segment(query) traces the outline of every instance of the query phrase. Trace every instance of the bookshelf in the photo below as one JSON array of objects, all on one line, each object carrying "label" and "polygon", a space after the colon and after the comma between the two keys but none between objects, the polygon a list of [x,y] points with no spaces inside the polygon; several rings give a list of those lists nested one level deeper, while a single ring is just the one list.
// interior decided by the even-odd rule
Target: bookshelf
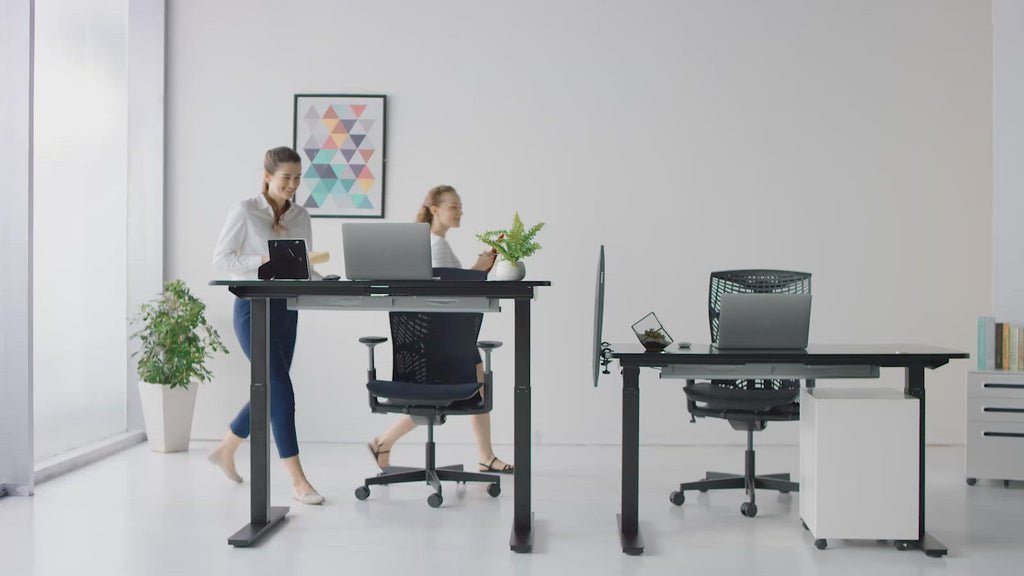
[{"label": "bookshelf", "polygon": [[965,466],[967,485],[974,485],[978,479],[1001,479],[1006,487],[1010,480],[1024,480],[1024,371],[987,370],[967,372],[966,398],[967,402]]}]

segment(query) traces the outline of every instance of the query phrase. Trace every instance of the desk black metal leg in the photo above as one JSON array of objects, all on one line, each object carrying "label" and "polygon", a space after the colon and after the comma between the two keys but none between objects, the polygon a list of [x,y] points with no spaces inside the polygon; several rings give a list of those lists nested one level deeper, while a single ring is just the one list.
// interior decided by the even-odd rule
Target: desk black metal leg
[{"label": "desk black metal leg", "polygon": [[530,300],[516,300],[514,317],[515,335],[514,454],[514,522],[510,540],[511,551],[523,553],[531,552],[533,545],[533,515],[531,509],[531,441],[530,324]]},{"label": "desk black metal leg", "polygon": [[618,516],[620,539],[623,552],[630,555],[638,555],[643,553],[644,549],[643,539],[638,526],[639,445],[639,367],[635,366],[622,367],[623,379],[622,418],[622,477],[621,512]]},{"label": "desk black metal leg", "polygon": [[251,378],[250,399],[251,487],[251,518],[249,523],[229,538],[229,544],[238,547],[251,546],[274,525],[285,517],[289,507],[271,507],[269,502],[270,458],[269,421],[269,299],[252,299],[250,317]]},{"label": "desk black metal leg", "polygon": [[926,502],[925,493],[926,480],[925,463],[925,440],[926,422],[925,383],[924,366],[906,366],[905,393],[919,399],[919,517],[918,540],[911,546],[921,549],[927,555],[933,557],[939,557],[947,554],[948,548],[925,531],[925,506]]}]

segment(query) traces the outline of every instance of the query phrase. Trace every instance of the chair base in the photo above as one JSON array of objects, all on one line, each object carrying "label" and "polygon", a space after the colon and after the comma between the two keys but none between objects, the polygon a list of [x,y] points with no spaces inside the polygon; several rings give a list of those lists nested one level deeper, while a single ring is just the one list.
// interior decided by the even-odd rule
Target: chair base
[{"label": "chair base", "polygon": [[497,475],[477,472],[465,472],[462,464],[432,468],[418,468],[394,466],[386,467],[384,471],[377,476],[365,479],[364,484],[355,490],[355,496],[360,500],[364,500],[370,496],[370,485],[384,485],[405,483],[424,482],[432,487],[434,491],[426,500],[431,507],[439,507],[443,502],[441,481],[470,482],[482,482],[488,484],[487,490],[489,495],[493,497],[500,495],[500,479]]},{"label": "chair base", "polygon": [[706,472],[705,479],[679,484],[679,490],[670,493],[670,501],[676,505],[682,505],[685,500],[684,491],[689,490],[697,490],[703,492],[710,490],[731,489],[744,489],[749,498],[741,507],[741,513],[748,517],[754,517],[757,512],[755,489],[764,489],[775,490],[781,493],[795,492],[799,491],[799,483],[791,481],[789,473],[762,475],[757,475],[755,471],[755,455],[752,445],[752,431],[748,431],[748,448],[745,452],[745,473],[741,475],[717,472]]},{"label": "chair base", "polygon": [[[698,490],[702,492],[721,489],[745,489],[749,480],[743,475],[708,471],[704,479],[680,484],[679,491],[692,490]],[[790,481],[791,475],[788,473],[753,476],[752,482],[755,489],[764,489],[775,490],[783,493],[799,491],[799,483]]]}]

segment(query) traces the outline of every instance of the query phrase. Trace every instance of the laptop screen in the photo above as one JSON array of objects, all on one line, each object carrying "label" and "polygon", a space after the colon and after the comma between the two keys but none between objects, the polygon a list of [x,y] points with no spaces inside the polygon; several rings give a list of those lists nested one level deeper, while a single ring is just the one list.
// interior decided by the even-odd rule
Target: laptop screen
[{"label": "laptop screen", "polygon": [[361,222],[343,224],[342,228],[345,275],[350,280],[428,280],[432,278],[432,271],[429,227],[428,223],[404,223]]},{"label": "laptop screen", "polygon": [[723,294],[721,298],[718,337],[715,347],[719,349],[803,349],[807,347],[811,301],[811,294],[740,293],[736,294]]}]

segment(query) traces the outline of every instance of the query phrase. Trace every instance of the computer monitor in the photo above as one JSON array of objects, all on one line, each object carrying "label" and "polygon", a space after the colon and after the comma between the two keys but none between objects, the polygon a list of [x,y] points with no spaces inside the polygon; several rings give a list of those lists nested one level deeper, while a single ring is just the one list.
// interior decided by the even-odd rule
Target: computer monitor
[{"label": "computer monitor", "polygon": [[[604,246],[601,244],[598,261],[595,294],[594,328],[593,337],[593,376],[594,386],[597,386],[602,367],[606,367],[611,361],[607,357],[608,343],[603,341],[602,333],[603,325],[603,315],[605,284],[605,259]],[[608,373],[606,368],[604,373]]]}]

